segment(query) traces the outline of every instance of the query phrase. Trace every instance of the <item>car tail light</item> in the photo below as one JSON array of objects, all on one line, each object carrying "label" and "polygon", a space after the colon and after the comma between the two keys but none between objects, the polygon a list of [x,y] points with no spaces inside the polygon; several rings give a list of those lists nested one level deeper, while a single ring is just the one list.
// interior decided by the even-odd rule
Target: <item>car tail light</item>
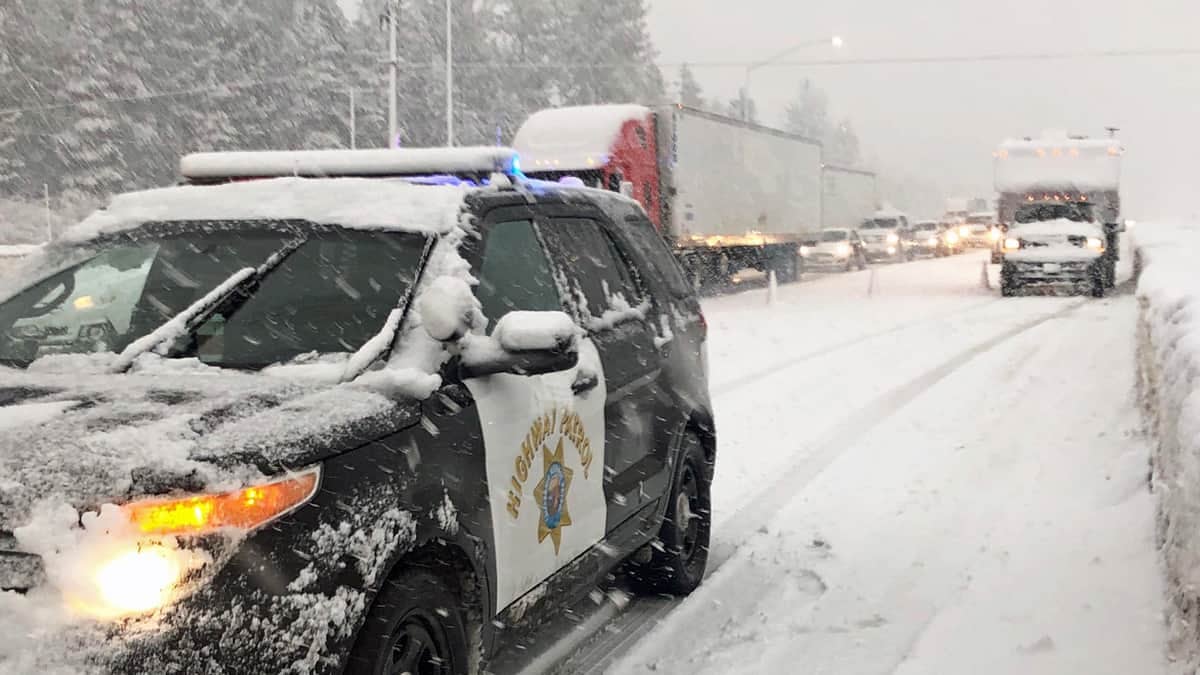
[{"label": "car tail light", "polygon": [[285,478],[227,493],[195,496],[177,499],[152,499],[130,503],[123,507],[130,520],[141,533],[151,535],[193,535],[224,528],[251,529],[259,527],[280,517],[308,501],[315,493],[319,480],[319,469],[314,468]]}]

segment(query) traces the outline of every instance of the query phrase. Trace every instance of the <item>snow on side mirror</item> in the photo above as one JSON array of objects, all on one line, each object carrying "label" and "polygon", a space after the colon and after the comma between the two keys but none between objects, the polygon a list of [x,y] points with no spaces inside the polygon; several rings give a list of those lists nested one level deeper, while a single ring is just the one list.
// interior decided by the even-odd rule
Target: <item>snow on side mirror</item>
[{"label": "snow on side mirror", "polygon": [[477,310],[477,305],[469,284],[464,280],[447,276],[436,278],[421,295],[418,308],[424,328],[431,338],[440,342],[455,342],[467,335],[474,324]]},{"label": "snow on side mirror", "polygon": [[562,312],[534,312],[516,311],[506,315],[499,320],[491,336],[468,336],[462,353],[460,370],[463,380],[504,373],[520,375],[536,375],[566,371],[576,366],[579,358],[579,329],[568,315]]},{"label": "snow on side mirror", "polygon": [[514,311],[507,314],[499,320],[493,333],[493,337],[505,351],[515,353],[535,351],[577,351],[579,330],[572,319],[564,312],[553,312]]}]

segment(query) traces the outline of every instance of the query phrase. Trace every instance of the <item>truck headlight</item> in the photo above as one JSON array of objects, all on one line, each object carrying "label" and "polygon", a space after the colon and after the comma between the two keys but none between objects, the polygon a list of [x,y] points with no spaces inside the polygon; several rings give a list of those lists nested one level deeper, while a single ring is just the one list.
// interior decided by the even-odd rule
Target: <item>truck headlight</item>
[{"label": "truck headlight", "polygon": [[887,234],[887,242],[890,244],[898,244],[900,240],[898,235],[894,233]]},{"label": "truck headlight", "polygon": [[1095,237],[1088,237],[1086,243],[1087,247],[1095,251],[1103,252],[1104,248],[1105,248],[1103,240]]},{"label": "truck headlight", "polygon": [[1021,246],[1020,240],[1015,238],[1007,238],[1004,243],[1004,249],[1008,251],[1012,251],[1019,250]]},{"label": "truck headlight", "polygon": [[848,257],[851,252],[850,245],[843,243],[837,245],[835,253],[839,257]]}]

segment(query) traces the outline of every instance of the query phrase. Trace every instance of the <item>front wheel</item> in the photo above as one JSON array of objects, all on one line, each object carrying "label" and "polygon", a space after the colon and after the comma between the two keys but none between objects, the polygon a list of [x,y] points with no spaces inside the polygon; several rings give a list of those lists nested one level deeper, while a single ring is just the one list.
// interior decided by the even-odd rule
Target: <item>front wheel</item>
[{"label": "front wheel", "polygon": [[702,582],[707,565],[711,531],[710,466],[699,440],[694,434],[689,433],[685,438],[678,469],[670,491],[668,509],[657,540],[652,545],[653,553],[650,561],[631,570],[630,578],[637,589],[646,594],[688,595]]},{"label": "front wheel", "polygon": [[355,675],[390,675],[394,673],[408,673],[426,675],[457,675],[471,673],[468,633],[468,616],[458,595],[440,576],[421,568],[405,569],[387,581],[371,609],[353,650],[346,672]]}]

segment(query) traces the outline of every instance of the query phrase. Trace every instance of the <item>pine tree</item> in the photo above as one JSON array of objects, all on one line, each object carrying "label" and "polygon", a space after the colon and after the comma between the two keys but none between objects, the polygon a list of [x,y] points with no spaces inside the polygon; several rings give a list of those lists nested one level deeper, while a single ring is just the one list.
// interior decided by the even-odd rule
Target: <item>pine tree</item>
[{"label": "pine tree", "polygon": [[703,91],[690,66],[686,63],[680,68],[679,81],[679,101],[682,105],[698,109],[702,109],[706,108],[707,104],[703,96]]},{"label": "pine tree", "polygon": [[830,127],[828,107],[828,99],[825,93],[806,78],[801,84],[797,97],[785,110],[786,122],[786,129],[790,132],[815,140],[821,140],[827,137]]}]

